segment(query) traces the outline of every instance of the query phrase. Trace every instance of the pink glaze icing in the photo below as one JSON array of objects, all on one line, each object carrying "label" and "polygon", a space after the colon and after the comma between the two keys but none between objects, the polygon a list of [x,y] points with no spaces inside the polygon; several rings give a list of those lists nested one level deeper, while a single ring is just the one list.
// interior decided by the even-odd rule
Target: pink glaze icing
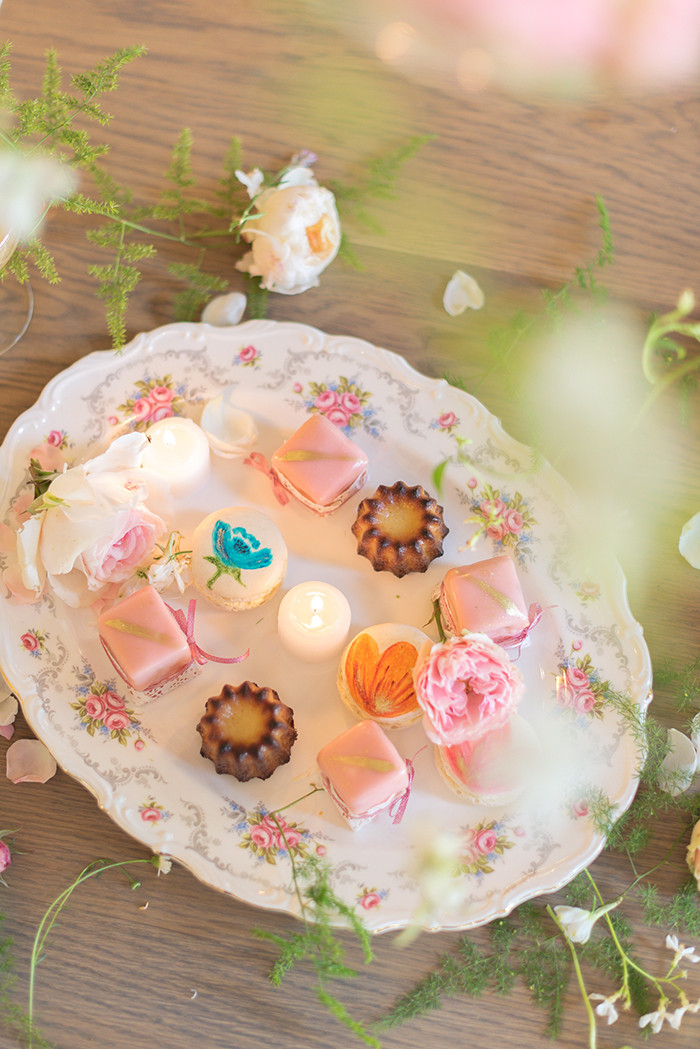
[{"label": "pink glaze icing", "polygon": [[528,629],[528,612],[513,560],[507,555],[500,555],[474,564],[450,569],[445,576],[440,591],[440,605],[450,630],[457,635],[465,631],[486,634],[499,643]]},{"label": "pink glaze icing", "polygon": [[524,690],[523,680],[503,649],[484,634],[457,635],[442,643],[424,646],[414,669],[414,682],[417,699],[424,712],[423,724],[427,735],[433,742],[447,746],[475,740],[496,728],[503,726],[517,707]]},{"label": "pink glaze icing", "polygon": [[318,754],[317,761],[324,786],[350,824],[359,825],[391,805],[409,786],[409,776],[405,761],[380,727],[374,721],[362,720],[327,744]]},{"label": "pink glaze icing", "polygon": [[365,453],[335,425],[324,416],[316,413],[311,415],[272,456],[271,467],[293,491],[318,506],[327,507],[346,493],[351,494],[367,471],[368,459]]},{"label": "pink glaze icing", "polygon": [[458,792],[464,793],[483,803],[496,800],[503,801],[518,794],[526,786],[539,752],[536,735],[530,725],[516,714],[508,720],[506,724],[487,733],[479,739],[441,748],[441,758],[449,778]]},{"label": "pink glaze icing", "polygon": [[146,585],[102,612],[98,618],[98,631],[100,639],[116,668],[127,683],[136,691],[144,691],[176,675],[193,661],[190,645],[170,610],[154,587]]}]

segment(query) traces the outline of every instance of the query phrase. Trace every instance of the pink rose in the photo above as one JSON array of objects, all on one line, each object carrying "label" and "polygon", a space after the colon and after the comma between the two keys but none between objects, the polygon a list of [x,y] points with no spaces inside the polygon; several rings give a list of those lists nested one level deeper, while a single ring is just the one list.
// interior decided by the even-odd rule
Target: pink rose
[{"label": "pink rose", "polygon": [[296,381],[293,385],[293,391],[296,393],[301,393],[303,389],[303,387],[301,383]]},{"label": "pink rose", "polygon": [[162,813],[157,809],[153,807],[148,807],[141,810],[141,817],[144,821],[153,822],[158,822],[162,817]]},{"label": "pink rose", "polygon": [[576,819],[577,818],[588,816],[589,811],[588,803],[586,799],[578,799],[572,806],[572,813]]},{"label": "pink rose", "polygon": [[106,728],[111,731],[119,731],[127,728],[130,724],[130,719],[125,711],[107,711],[104,717],[103,722]]},{"label": "pink rose", "polygon": [[477,739],[489,731],[505,725],[519,703],[524,687],[521,675],[510,662],[504,650],[483,634],[468,634],[451,638],[422,651],[414,669],[414,683],[418,701],[424,712],[424,728],[431,741],[447,746]]},{"label": "pink rose", "polygon": [[509,531],[509,530],[504,520],[490,525],[486,529],[486,533],[489,538],[495,541],[499,541],[505,538]]},{"label": "pink rose", "polygon": [[574,698],[574,708],[579,713],[588,713],[594,709],[596,701],[595,695],[589,690],[584,689],[578,692],[577,692]]},{"label": "pink rose", "polygon": [[579,651],[581,650],[583,646],[583,642],[581,640],[577,640],[572,643],[572,647],[574,651]]},{"label": "pink rose", "polygon": [[457,423],[457,418],[454,412],[450,411],[442,414],[437,420],[440,428],[448,429]]},{"label": "pink rose", "polygon": [[151,422],[155,422],[165,418],[173,417],[174,413],[171,404],[157,404],[152,408],[149,421]]},{"label": "pink rose", "polygon": [[29,460],[33,459],[37,461],[42,469],[48,472],[61,471],[66,463],[65,458],[59,446],[53,444],[47,440],[42,444],[33,448],[29,454]]},{"label": "pink rose", "polygon": [[47,443],[55,447],[60,448],[63,443],[63,433],[58,430],[51,430],[46,439]]},{"label": "pink rose", "polygon": [[320,844],[316,846],[316,854],[321,857],[325,856],[327,852],[326,846]]},{"label": "pink rose", "polygon": [[338,397],[336,392],[332,390],[325,390],[315,398],[314,405],[320,413],[324,413],[337,405],[338,401]]},{"label": "pink rose", "polygon": [[352,415],[360,412],[362,407],[360,399],[353,392],[346,392],[341,395],[340,404],[348,415]]},{"label": "pink rose", "polygon": [[301,833],[297,830],[283,824],[284,836],[277,830],[275,837],[275,843],[278,848],[284,849],[289,848],[290,850],[296,847],[299,843],[301,839]]},{"label": "pink rose", "polygon": [[257,356],[258,352],[254,346],[248,345],[240,350],[239,355],[239,360],[244,363],[254,360]]},{"label": "pink rose", "polygon": [[497,834],[494,829],[485,829],[479,832],[476,837],[476,847],[481,855],[487,855],[495,850],[498,840]]},{"label": "pink rose", "polygon": [[376,907],[381,903],[381,898],[377,892],[368,892],[360,899],[361,906],[365,909],[370,909]]},{"label": "pink rose", "polygon": [[511,509],[506,512],[504,520],[507,528],[511,533],[519,534],[522,530],[523,526],[523,517],[518,511]]},{"label": "pink rose", "polygon": [[146,397],[141,397],[135,401],[132,407],[132,416],[136,419],[142,421],[149,419],[151,414],[152,406],[151,402]]},{"label": "pink rose", "polygon": [[166,386],[154,386],[149,391],[148,398],[152,403],[159,404],[166,404],[171,402],[174,396],[173,390]]},{"label": "pink rose", "polygon": [[492,500],[485,500],[480,503],[479,510],[483,517],[488,521],[496,521],[501,519],[506,509],[506,504],[500,499],[494,499]]},{"label": "pink rose", "polygon": [[274,836],[269,826],[262,823],[251,826],[250,833],[251,840],[258,848],[267,849],[273,845]]},{"label": "pink rose", "polygon": [[478,486],[478,482],[476,478],[474,477],[470,477],[467,483],[467,485],[470,489],[474,489]]},{"label": "pink rose", "polygon": [[20,640],[25,649],[30,652],[36,651],[39,647],[39,643],[37,638],[32,632],[27,632],[21,636]]},{"label": "pink rose", "polygon": [[0,873],[6,870],[11,865],[11,852],[6,842],[0,840]]},{"label": "pink rose", "polygon": [[144,749],[145,745],[144,741],[141,739],[137,739],[134,744],[134,748],[138,751],[142,751]]},{"label": "pink rose", "polygon": [[564,678],[558,676],[556,686],[556,697],[558,705],[565,707],[573,706],[575,693],[568,685]]},{"label": "pink rose", "polygon": [[344,409],[339,406],[329,410],[326,414],[326,418],[335,425],[342,428],[348,425],[350,416]]},{"label": "pink rose", "polygon": [[566,670],[566,680],[569,686],[574,690],[582,689],[583,688],[588,689],[590,685],[589,677],[584,671],[577,667],[568,667]]},{"label": "pink rose", "polygon": [[107,690],[101,697],[107,708],[111,710],[121,710],[125,709],[125,702],[122,696],[111,690]]},{"label": "pink rose", "polygon": [[95,543],[82,553],[81,562],[90,589],[96,589],[105,583],[121,581],[130,577],[138,566],[153,549],[156,541],[162,530],[162,520],[143,508],[126,510],[115,515],[113,534],[106,539]]},{"label": "pink rose", "polygon": [[97,720],[102,719],[108,709],[105,704],[102,697],[95,694],[90,694],[87,698],[85,703],[87,715],[91,718]]}]

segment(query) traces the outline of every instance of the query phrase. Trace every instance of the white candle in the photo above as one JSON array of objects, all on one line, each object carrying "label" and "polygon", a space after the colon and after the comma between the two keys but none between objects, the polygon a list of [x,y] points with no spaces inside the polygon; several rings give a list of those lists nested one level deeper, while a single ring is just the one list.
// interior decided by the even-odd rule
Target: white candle
[{"label": "white candle", "polygon": [[347,600],[340,590],[324,582],[311,581],[298,584],[285,594],[280,604],[278,615],[278,629],[280,638],[285,648],[292,654],[308,662],[319,662],[337,655],[343,648],[351,624],[351,610]]},{"label": "white candle", "polygon": [[143,453],[142,466],[153,471],[169,481],[171,493],[176,497],[183,496],[195,490],[207,479],[210,467],[209,443],[202,429],[190,419],[174,416],[154,422],[146,432],[149,442]]}]

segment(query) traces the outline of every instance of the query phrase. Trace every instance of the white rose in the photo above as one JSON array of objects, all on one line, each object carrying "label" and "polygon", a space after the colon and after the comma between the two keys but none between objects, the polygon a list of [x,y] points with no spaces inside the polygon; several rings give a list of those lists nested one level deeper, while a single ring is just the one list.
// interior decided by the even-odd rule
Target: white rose
[{"label": "white rose", "polygon": [[144,505],[152,490],[162,485],[161,479],[139,466],[148,439],[141,432],[118,437],[105,453],[66,471],[53,481],[43,498],[44,508],[23,524],[17,535],[17,551],[24,585],[39,595],[47,581],[57,595],[72,607],[88,604],[96,599],[107,584],[126,580],[150,554],[156,541],[165,529],[164,522]]},{"label": "white rose", "polygon": [[320,274],[337,255],[341,237],[340,224],[333,194],[326,188],[320,187],[307,167],[294,167],[287,172],[278,186],[268,189],[255,198],[256,213],[244,223],[242,235],[253,247],[236,265],[239,270],[262,278],[261,285],[265,289],[285,294],[297,294],[317,285]]}]

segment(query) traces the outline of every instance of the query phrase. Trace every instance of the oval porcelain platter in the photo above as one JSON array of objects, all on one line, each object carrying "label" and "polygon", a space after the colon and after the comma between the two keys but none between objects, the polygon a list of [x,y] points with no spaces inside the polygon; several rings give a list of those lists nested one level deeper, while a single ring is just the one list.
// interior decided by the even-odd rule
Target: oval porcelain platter
[{"label": "oval porcelain platter", "polygon": [[[232,655],[251,649],[246,663],[231,667],[208,662],[196,677],[144,706],[128,692],[99,644],[93,609],[70,610],[50,591],[34,605],[21,605],[4,586],[0,606],[0,664],[33,729],[64,770],[83,784],[118,825],[149,848],[173,857],[209,885],[255,905],[299,914],[289,850],[297,868],[313,854],[330,863],[333,889],[377,932],[418,922],[427,929],[464,929],[505,914],[522,901],[555,890],[593,860],[605,843],[593,813],[608,801],[621,812],[633,799],[641,757],[638,724],[650,699],[651,668],[641,629],[630,614],[622,572],[603,550],[593,554],[577,530],[587,525],[570,489],[551,467],[509,436],[477,400],[442,381],[422,376],[397,355],[356,338],[331,336],[301,324],[254,321],[228,328],[176,323],[137,337],[119,356],[109,351],[88,355],[50,381],[35,405],[15,422],[1,448],[2,522],[16,527],[12,503],[27,487],[29,450],[47,440],[61,445],[70,465],[99,454],[113,434],[138,427],[169,411],[198,418],[205,403],[230,386],[232,402],[252,415],[259,433],[255,449],[267,457],[314,411],[321,411],[360,445],[370,459],[367,485],[331,516],[321,518],[295,500],[280,506],[265,475],[242,461],[212,457],[212,472],[203,489],[175,503],[169,526],[189,536],[200,519],[222,506],[254,506],[276,521],[290,550],[286,579],[274,598],[256,609],[229,614],[198,598],[196,640],[205,652]],[[336,690],[337,659],[308,665],[284,651],[277,636],[277,611],[284,592],[302,580],[324,580],[344,592],[352,608],[351,636],[368,625],[394,621],[422,627],[436,640],[431,596],[449,568],[501,554],[513,557],[527,604],[538,602],[545,611],[516,661],[527,686],[519,711],[537,731],[542,751],[537,780],[518,800],[498,809],[471,805],[450,791],[436,769],[433,750],[420,724],[391,732],[392,741],[416,771],[404,815],[397,824],[386,811],[360,830],[350,831],[323,790],[302,797],[320,783],[315,757],[320,747],[354,723]],[[245,679],[273,688],[294,711],[298,735],[290,761],[265,781],[237,782],[201,757],[197,726],[207,698]],[[359,557],[351,530],[360,498],[397,481],[422,485],[441,503],[449,530],[443,553],[424,573],[397,578]],[[436,834],[443,833],[458,847],[445,909],[427,913],[416,871]],[[121,716],[111,721],[95,698],[110,692]],[[194,592],[164,594],[171,606],[185,609]],[[282,808],[286,842],[267,813]],[[0,574],[8,571],[8,556],[0,554]]]}]

